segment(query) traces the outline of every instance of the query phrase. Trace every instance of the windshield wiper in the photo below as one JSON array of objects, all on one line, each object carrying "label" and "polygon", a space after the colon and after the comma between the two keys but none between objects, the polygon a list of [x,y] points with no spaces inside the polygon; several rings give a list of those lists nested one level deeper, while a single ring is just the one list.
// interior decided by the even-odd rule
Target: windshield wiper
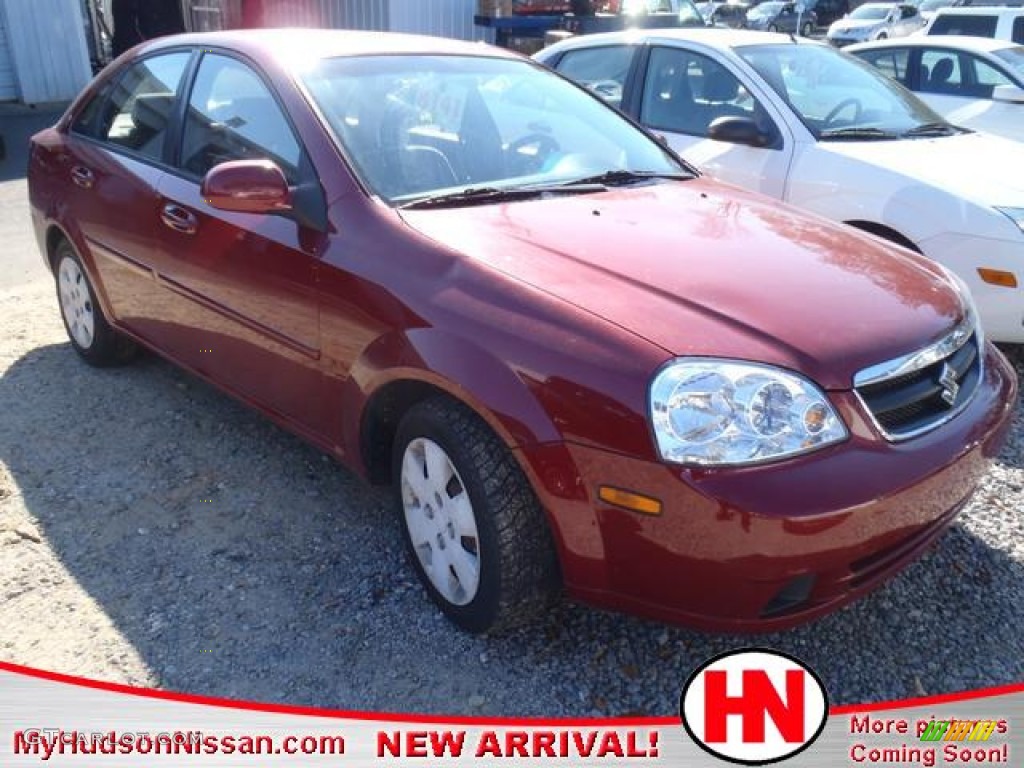
[{"label": "windshield wiper", "polygon": [[[549,187],[539,186],[515,186],[502,188],[496,187],[471,187],[458,191],[421,197],[399,205],[399,209],[408,209],[456,206],[474,204],[483,204],[527,199],[537,197],[553,190]],[[580,189],[564,190],[564,193],[594,191],[602,191],[604,187],[596,186],[591,190]]]},{"label": "windshield wiper", "polygon": [[946,122],[933,122],[921,124],[905,132],[903,136],[909,137],[918,136],[946,136],[966,132],[966,130],[958,127]]},{"label": "windshield wiper", "polygon": [[851,127],[842,128],[823,131],[819,134],[819,138],[824,140],[835,139],[848,139],[852,140],[865,139],[881,140],[898,138],[897,134],[872,127]]},{"label": "windshield wiper", "polygon": [[683,172],[640,171],[623,169],[617,169],[561,183],[558,187],[572,189],[580,186],[593,185],[601,185],[610,186],[623,185],[640,181],[655,179],[684,180],[692,180],[694,175]]}]

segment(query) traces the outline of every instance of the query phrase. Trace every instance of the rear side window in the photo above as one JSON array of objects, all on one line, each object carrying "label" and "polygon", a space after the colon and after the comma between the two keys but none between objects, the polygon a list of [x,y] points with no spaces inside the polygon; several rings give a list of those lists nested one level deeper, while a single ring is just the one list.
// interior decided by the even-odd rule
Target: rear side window
[{"label": "rear side window", "polygon": [[207,53],[201,62],[189,102],[184,131],[181,164],[184,169],[195,176],[202,176],[214,166],[226,161],[248,159],[270,159],[278,165],[293,184],[298,181],[301,149],[281,109],[263,80],[246,64],[226,56]]},{"label": "rear side window", "polygon": [[175,97],[190,57],[189,52],[177,52],[147,58],[131,66],[115,84],[92,135],[99,139],[125,148],[157,161],[162,157],[164,143],[174,110]]},{"label": "rear side window", "polygon": [[994,38],[997,25],[997,17],[993,15],[948,15],[938,14],[927,34],[932,35],[962,35]]},{"label": "rear side window", "polygon": [[1014,19],[1012,30],[1012,41],[1020,44],[1024,44],[1024,17]]},{"label": "rear side window", "polygon": [[633,56],[633,49],[628,46],[605,46],[571,51],[563,55],[556,68],[560,73],[593,91],[607,102],[616,107],[621,105],[623,91]]},{"label": "rear side window", "polygon": [[888,50],[859,52],[857,55],[891,78],[909,86],[908,71],[909,49],[901,48]]}]

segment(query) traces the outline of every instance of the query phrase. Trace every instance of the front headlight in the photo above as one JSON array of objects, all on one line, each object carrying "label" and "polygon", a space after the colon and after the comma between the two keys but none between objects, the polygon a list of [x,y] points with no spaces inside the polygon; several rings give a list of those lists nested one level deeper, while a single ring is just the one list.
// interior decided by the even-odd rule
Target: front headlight
[{"label": "front headlight", "polygon": [[996,210],[1002,213],[1008,217],[1024,232],[1024,208],[1014,207],[996,207]]},{"label": "front headlight", "polygon": [[655,376],[650,393],[651,420],[661,458],[668,462],[704,465],[741,465],[775,460],[812,451],[845,439],[847,430],[822,391],[799,375],[766,365],[713,358],[681,358],[666,366]]},{"label": "front headlight", "polygon": [[961,277],[944,265],[938,264],[948,278],[957,288],[964,306],[967,323],[974,327],[978,340],[979,348],[983,347],[984,337],[984,331],[979,319],[979,314],[976,302],[968,285]]}]

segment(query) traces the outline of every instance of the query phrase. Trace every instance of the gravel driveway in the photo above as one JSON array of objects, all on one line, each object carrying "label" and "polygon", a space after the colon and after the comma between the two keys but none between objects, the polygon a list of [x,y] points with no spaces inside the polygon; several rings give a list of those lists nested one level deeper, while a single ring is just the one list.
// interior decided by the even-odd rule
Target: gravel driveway
[{"label": "gravel driveway", "polygon": [[[0,659],[89,677],[211,695],[337,708],[443,713],[566,716],[674,713],[681,681],[695,665],[714,653],[750,642],[749,638],[699,634],[566,603],[539,625],[498,640],[467,637],[442,620],[413,579],[385,493],[372,490],[312,448],[197,380],[150,356],[124,370],[95,370],[81,364],[65,340],[50,282],[41,266],[30,277],[0,293]],[[755,639],[806,659],[824,678],[834,703],[863,702],[1024,681],[1024,425],[1019,409],[1010,443],[961,520],[928,556],[872,596],[809,627]],[[1024,376],[1024,352],[1011,351],[1017,370]]]}]

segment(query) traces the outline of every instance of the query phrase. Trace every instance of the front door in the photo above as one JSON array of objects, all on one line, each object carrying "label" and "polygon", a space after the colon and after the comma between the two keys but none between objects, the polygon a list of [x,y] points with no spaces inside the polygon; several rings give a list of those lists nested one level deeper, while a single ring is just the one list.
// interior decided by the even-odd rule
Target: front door
[{"label": "front door", "polygon": [[293,186],[316,178],[297,138],[266,82],[247,64],[229,56],[206,52],[199,64],[183,124],[176,172],[166,174],[160,182],[159,199],[164,248],[160,277],[179,297],[179,316],[167,320],[181,327],[188,342],[179,352],[182,361],[251,401],[287,419],[298,428],[319,436],[326,428],[326,407],[321,388],[317,270],[326,237],[286,216],[227,212],[211,208],[201,196],[201,179],[211,167],[229,160],[265,158],[277,163]]},{"label": "front door", "polygon": [[[683,48],[655,46],[651,49],[643,85],[640,119],[645,125],[666,136],[672,148],[690,162],[712,177],[779,198],[785,193],[787,175],[793,152],[793,139],[778,127],[782,123],[774,119],[765,104],[725,65],[703,54]],[[727,115],[752,119],[770,139],[768,146],[757,147],[716,140],[709,136],[710,125],[716,119]]]}]

